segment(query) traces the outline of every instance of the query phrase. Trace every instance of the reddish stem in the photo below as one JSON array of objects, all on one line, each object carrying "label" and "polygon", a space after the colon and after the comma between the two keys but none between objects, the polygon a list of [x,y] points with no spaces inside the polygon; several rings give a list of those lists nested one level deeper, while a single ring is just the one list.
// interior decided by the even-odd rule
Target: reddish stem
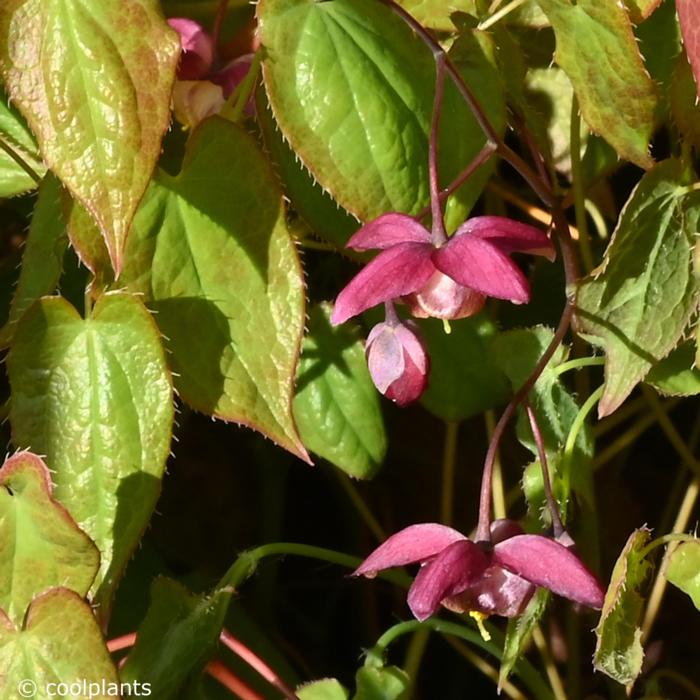
[{"label": "reddish stem", "polygon": [[276,688],[289,700],[300,700],[295,692],[290,689],[273,669],[270,667],[259,657],[239,640],[231,635],[225,628],[221,633],[220,638],[223,643],[235,654],[256,671],[269,683]]},{"label": "reddish stem", "polygon": [[555,198],[548,182],[540,180],[537,173],[518,155],[508,147],[490,123],[483,109],[444,50],[425,28],[394,0],[378,0],[389,7],[407,23],[421,40],[428,46],[436,59],[440,55],[444,56],[445,67],[460,93],[472,112],[474,117],[489,141],[495,144],[498,153],[523,177],[533,190],[547,206],[553,206]]},{"label": "reddish stem", "polygon": [[106,642],[107,649],[111,653],[124,649],[132,647],[136,643],[137,634],[133,632]]},{"label": "reddish stem", "polygon": [[259,694],[251,688],[218,660],[213,660],[207,664],[205,669],[208,674],[219,682],[241,700],[265,700],[264,696]]},{"label": "reddish stem", "polygon": [[444,53],[435,56],[436,72],[435,93],[429,141],[429,176],[432,223],[432,242],[437,247],[442,245],[448,240],[445,228],[439,190],[438,155],[439,128],[440,116],[444,93],[445,61]]},{"label": "reddish stem", "polygon": [[573,246],[567,221],[557,202],[552,214],[563,262],[567,289],[566,303],[553,338],[525,383],[517,390],[501,416],[494,430],[484,463],[480,496],[479,517],[476,535],[476,541],[490,542],[491,502],[492,476],[496,452],[508,423],[518,407],[525,399],[567,333],[575,310],[576,282],[578,278],[578,264]]},{"label": "reddish stem", "polygon": [[220,0],[212,30],[212,40],[214,47],[217,62],[220,54],[220,45],[219,47],[221,31],[228,7],[229,0]]}]

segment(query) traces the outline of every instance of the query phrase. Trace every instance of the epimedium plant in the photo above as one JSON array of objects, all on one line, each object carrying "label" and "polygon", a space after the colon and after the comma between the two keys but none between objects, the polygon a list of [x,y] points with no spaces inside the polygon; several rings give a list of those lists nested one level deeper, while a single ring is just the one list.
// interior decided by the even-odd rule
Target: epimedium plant
[{"label": "epimedium plant", "polygon": [[[651,642],[668,581],[700,608],[700,543],[691,532],[700,480],[696,426],[686,441],[671,409],[686,422],[700,388],[697,351],[699,194],[697,174],[700,14],[694,0],[457,0],[261,0],[254,9],[238,2],[8,0],[0,8],[0,188],[7,241],[2,272],[10,456],[0,471],[0,697],[18,698],[30,682],[36,697],[50,697],[49,684],[65,683],[71,698],[147,695],[159,698],[282,697],[312,700],[449,697],[451,690],[425,648],[429,631],[453,643],[452,676],[469,686],[477,673],[490,680],[486,692],[536,698],[700,693],[696,671]],[[274,523],[278,538],[242,538],[212,570],[179,571],[152,552],[157,503],[183,464],[197,466],[197,489],[206,488],[208,467],[171,442],[194,433],[195,412],[225,422],[247,470],[288,462],[235,504],[246,513],[246,497],[264,505],[251,519]],[[348,639],[356,654],[311,668],[280,634],[268,612],[274,581],[258,570],[263,558],[299,557],[315,582],[314,558],[338,565],[324,595],[350,586],[368,597],[343,598],[344,624],[311,614],[317,634]],[[667,513],[646,512],[631,498],[612,509],[629,514],[627,531],[606,533],[614,516],[599,506],[601,487],[620,493],[623,476],[603,469],[655,422],[682,462],[675,480],[641,472]],[[284,494],[285,474],[310,471],[316,484],[332,469],[343,495],[324,482],[325,499],[353,505],[335,530],[310,516],[318,540],[294,542],[283,516],[287,500],[300,521],[306,493]],[[347,573],[387,579],[393,591],[405,588],[411,618],[398,598],[358,631],[356,624],[386,591],[343,577]],[[382,477],[407,472],[405,479],[382,514],[372,511]],[[485,453],[467,461],[457,437],[481,441],[480,414],[486,423]],[[411,635],[402,669],[390,662],[402,636]],[[183,528],[206,518],[217,484]],[[347,530],[359,530],[351,554],[343,550]],[[150,600],[134,621],[129,601]],[[377,633],[356,675],[352,663]],[[391,513],[409,493],[416,508]],[[442,457],[434,447],[442,423],[445,435]],[[424,465],[416,439],[431,446]],[[295,607],[293,594],[282,592],[285,610]],[[392,569],[419,564],[416,576]],[[431,496],[439,481],[439,518]],[[454,510],[456,486],[466,511]],[[245,599],[259,580],[261,594]]]}]

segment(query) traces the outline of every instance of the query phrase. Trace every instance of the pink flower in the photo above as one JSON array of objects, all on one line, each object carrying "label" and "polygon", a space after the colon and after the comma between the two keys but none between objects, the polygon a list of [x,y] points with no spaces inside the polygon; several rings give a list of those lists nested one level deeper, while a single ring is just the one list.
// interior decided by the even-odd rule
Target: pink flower
[{"label": "pink flower", "polygon": [[434,614],[441,605],[459,612],[469,611],[510,617],[519,616],[537,587],[544,587],[561,596],[593,608],[601,609],[605,593],[595,577],[569,548],[546,536],[525,534],[515,522],[502,520],[491,523],[492,544],[475,543],[454,529],[434,523],[412,525],[391,536],[368,557],[353,574],[374,577],[380,570],[420,562],[421,567],[409,591],[407,601],[414,616],[421,621]]},{"label": "pink flower", "polygon": [[206,78],[212,67],[214,59],[214,48],[212,39],[203,27],[196,22],[186,18],[169,18],[167,23],[179,34],[182,51],[178,72],[178,80],[200,80]]},{"label": "pink flower", "polygon": [[509,300],[517,304],[529,301],[529,285],[523,273],[508,255],[517,251],[543,255],[553,260],[555,250],[546,235],[537,228],[503,217],[485,216],[468,219],[445,244],[438,247],[433,244],[430,233],[414,218],[400,213],[388,213],[363,226],[346,245],[357,250],[380,249],[381,253],[362,269],[338,295],[332,317],[334,326],[384,301],[403,298],[415,315],[454,319],[472,315],[480,310],[488,296]]},{"label": "pink flower", "polygon": [[409,322],[403,323],[397,319],[380,323],[371,330],[366,343],[366,354],[370,374],[377,389],[388,398],[402,406],[417,400],[426,388],[429,368],[429,358],[415,324]]},{"label": "pink flower", "polygon": [[[185,18],[170,18],[167,23],[180,34],[182,53],[178,73],[178,79],[173,90],[173,108],[178,121],[185,126],[194,127],[205,118],[219,112],[225,104],[226,100],[247,75],[252,64],[253,54],[246,54],[235,58],[219,70],[215,70],[215,46],[212,38],[206,30],[195,21]],[[251,94],[244,108],[248,116],[255,116],[255,105]]]}]

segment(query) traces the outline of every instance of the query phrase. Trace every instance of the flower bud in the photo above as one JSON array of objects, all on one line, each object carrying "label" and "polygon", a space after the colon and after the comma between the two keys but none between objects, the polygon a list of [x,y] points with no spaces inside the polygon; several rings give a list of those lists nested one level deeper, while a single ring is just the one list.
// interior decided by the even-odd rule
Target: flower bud
[{"label": "flower bud", "polygon": [[168,23],[180,36],[182,52],[178,73],[178,80],[197,80],[206,78],[212,66],[214,58],[214,48],[212,38],[198,23],[186,18],[169,18]]},{"label": "flower bud", "polygon": [[388,398],[402,406],[417,400],[426,388],[429,368],[429,358],[423,343],[417,333],[417,327],[413,323],[383,322],[373,328],[368,337],[366,345],[366,353],[370,374],[377,389]]},{"label": "flower bud", "polygon": [[182,80],[176,81],[173,91],[173,110],[176,118],[184,127],[193,128],[206,118],[219,112],[225,103],[221,87],[207,80],[198,80],[194,81]]}]

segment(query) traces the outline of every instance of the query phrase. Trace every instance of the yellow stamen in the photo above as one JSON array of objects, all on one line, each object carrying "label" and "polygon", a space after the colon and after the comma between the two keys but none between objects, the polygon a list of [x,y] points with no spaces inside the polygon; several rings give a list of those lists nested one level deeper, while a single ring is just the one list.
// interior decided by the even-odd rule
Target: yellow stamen
[{"label": "yellow stamen", "polygon": [[451,328],[450,323],[448,319],[442,319],[443,323],[444,332],[448,335],[451,334]]},{"label": "yellow stamen", "polygon": [[487,642],[491,640],[491,635],[485,627],[483,621],[488,618],[488,615],[477,611],[469,611],[469,615],[474,619],[476,623],[480,633],[483,639]]}]

